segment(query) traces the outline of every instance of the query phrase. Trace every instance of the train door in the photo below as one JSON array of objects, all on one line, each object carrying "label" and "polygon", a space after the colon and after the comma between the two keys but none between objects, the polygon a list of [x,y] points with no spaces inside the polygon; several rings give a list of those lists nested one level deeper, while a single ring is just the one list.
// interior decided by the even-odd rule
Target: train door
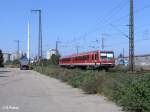
[{"label": "train door", "polygon": [[97,52],[96,52],[92,54],[92,60],[94,67],[97,67],[97,61],[98,57],[97,54],[98,56]]}]

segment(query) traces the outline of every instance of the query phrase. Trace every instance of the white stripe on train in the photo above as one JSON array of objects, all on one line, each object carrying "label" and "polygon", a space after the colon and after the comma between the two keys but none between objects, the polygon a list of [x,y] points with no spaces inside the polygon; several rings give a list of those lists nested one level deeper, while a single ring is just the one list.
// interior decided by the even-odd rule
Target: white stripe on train
[{"label": "white stripe on train", "polygon": [[59,64],[60,66],[69,65],[80,65],[78,66],[83,65],[81,66],[86,65],[113,65],[113,63],[95,63],[97,64],[93,63],[78,63],[74,64]]}]

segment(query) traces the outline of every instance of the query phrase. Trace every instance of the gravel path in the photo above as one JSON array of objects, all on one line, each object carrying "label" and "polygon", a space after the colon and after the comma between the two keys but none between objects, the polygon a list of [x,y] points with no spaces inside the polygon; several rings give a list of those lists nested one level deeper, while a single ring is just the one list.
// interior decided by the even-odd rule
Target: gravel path
[{"label": "gravel path", "polygon": [[79,89],[72,88],[72,87],[55,79],[45,76],[33,71],[20,71],[19,69],[5,68],[0,68],[0,112],[122,112],[120,107],[116,106],[113,102],[108,101],[105,97],[101,96],[93,95],[87,95],[85,94]]}]

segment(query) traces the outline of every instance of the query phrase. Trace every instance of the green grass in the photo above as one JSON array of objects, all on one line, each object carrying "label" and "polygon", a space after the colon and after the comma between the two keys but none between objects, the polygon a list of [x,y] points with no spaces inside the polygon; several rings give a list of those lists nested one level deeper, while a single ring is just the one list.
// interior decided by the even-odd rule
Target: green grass
[{"label": "green grass", "polygon": [[19,60],[13,60],[15,61],[10,61],[5,63],[5,66],[7,66],[11,68],[19,68],[20,63]]},{"label": "green grass", "polygon": [[61,68],[57,66],[51,66],[53,65],[49,66],[41,67],[36,67],[35,70],[42,73],[55,78],[60,79],[60,80],[69,84],[76,88],[82,88],[86,93],[91,94],[101,94],[116,102],[117,104],[122,106],[124,110],[134,112],[150,112],[150,73],[141,73],[141,72],[137,74],[129,74],[126,70],[126,68],[122,68],[118,67],[117,69],[121,68],[118,70],[113,69],[112,72],[108,72],[102,71],[98,72],[98,71],[87,70],[73,69],[69,69]]}]

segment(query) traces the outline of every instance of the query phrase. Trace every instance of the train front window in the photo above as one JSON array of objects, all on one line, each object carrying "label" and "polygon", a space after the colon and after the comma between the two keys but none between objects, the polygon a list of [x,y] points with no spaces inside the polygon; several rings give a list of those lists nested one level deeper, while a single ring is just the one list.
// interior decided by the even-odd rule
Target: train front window
[{"label": "train front window", "polygon": [[100,54],[100,58],[103,59],[113,59],[114,57],[114,53],[112,52],[101,52]]},{"label": "train front window", "polygon": [[114,54],[112,53],[107,53],[107,57],[108,59],[112,59],[114,56]]}]

